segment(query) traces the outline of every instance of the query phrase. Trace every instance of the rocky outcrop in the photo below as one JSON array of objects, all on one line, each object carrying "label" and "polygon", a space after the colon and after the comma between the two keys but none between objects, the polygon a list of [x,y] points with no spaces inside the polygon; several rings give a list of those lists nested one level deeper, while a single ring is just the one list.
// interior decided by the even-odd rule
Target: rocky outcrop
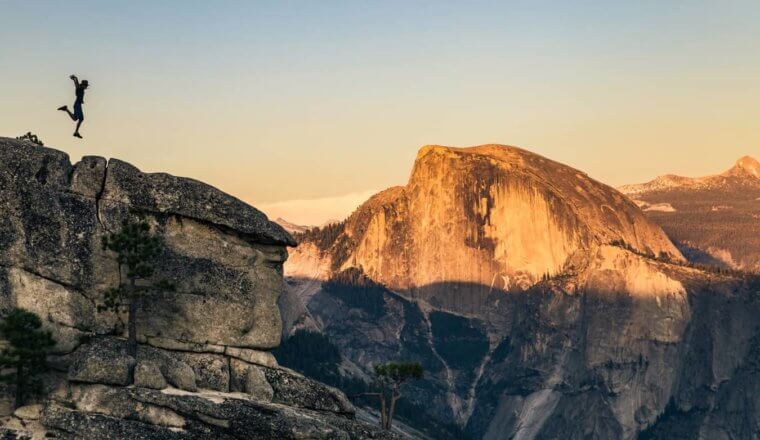
[{"label": "rocky outcrop", "polygon": [[141,313],[140,336],[149,343],[152,339],[171,340],[183,343],[262,349],[274,347],[279,343],[280,325],[276,302],[281,289],[281,266],[288,254],[284,246],[294,244],[292,237],[257,210],[209,186],[196,181],[160,174],[146,174],[121,161],[88,156],[72,166],[63,152],[4,139],[0,146],[0,203],[2,207],[0,277],[5,285],[2,309],[18,304],[49,318],[50,324],[73,333],[105,334],[119,325],[116,318],[96,313],[95,306],[105,290],[117,283],[115,260],[100,247],[101,236],[118,228],[124,215],[132,208],[148,213],[153,227],[163,238],[166,245],[158,276],[175,281],[177,290],[171,294],[151,297],[143,307],[152,313]]},{"label": "rocky outcrop", "polygon": [[435,147],[421,148],[408,184],[379,193],[359,208],[339,230],[310,231],[299,236],[302,242],[293,254],[294,266],[285,266],[289,289],[280,303],[292,332],[302,327],[322,331],[340,349],[347,374],[360,379],[377,363],[402,358],[421,362],[427,373],[423,382],[411,384],[402,404],[421,420],[435,419],[439,426],[449,426],[436,438],[537,439],[631,439],[652,434],[653,438],[758,438],[758,399],[738,392],[742,385],[754,390],[757,379],[752,343],[760,338],[760,281],[751,275],[708,272],[690,267],[663,231],[625,196],[578,171],[520,149],[491,145],[466,149]]},{"label": "rocky outcrop", "polygon": [[[34,408],[3,409],[4,435],[65,438],[227,438],[232,439],[397,438],[355,420],[353,407],[341,392],[278,366],[269,350],[280,343],[281,323],[277,302],[283,286],[282,265],[294,240],[288,233],[256,209],[208,185],[190,179],[161,174],[149,174],[119,160],[87,156],[73,166],[65,153],[22,141],[0,138],[0,316],[17,306],[38,314],[57,341],[49,360],[54,370],[44,378],[44,392]],[[125,315],[97,311],[106,290],[117,285],[119,276],[114,256],[101,249],[101,237],[117,229],[130,210],[140,210],[164,244],[156,277],[174,282],[174,291],[146,297],[138,311],[138,354],[130,357],[125,346]],[[0,394],[8,404],[12,389],[1,389]]]}]

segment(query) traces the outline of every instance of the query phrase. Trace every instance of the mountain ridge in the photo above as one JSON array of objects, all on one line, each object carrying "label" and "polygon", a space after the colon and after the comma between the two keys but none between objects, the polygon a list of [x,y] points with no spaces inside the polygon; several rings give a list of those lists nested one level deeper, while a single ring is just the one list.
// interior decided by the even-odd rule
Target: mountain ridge
[{"label": "mountain ridge", "polygon": [[312,226],[308,226],[296,224],[289,221],[281,217],[277,217],[274,221],[289,233],[291,234],[298,233],[302,233],[313,227]]},{"label": "mountain ridge", "polygon": [[626,194],[631,195],[677,188],[705,188],[725,186],[732,184],[743,184],[760,187],[760,162],[752,157],[748,155],[738,159],[732,167],[722,173],[700,177],[688,177],[672,174],[667,174],[659,176],[648,182],[637,184],[629,184],[618,187],[620,191]]},{"label": "mountain ridge", "polygon": [[744,156],[736,161],[734,166],[719,174],[703,177],[693,178],[670,175],[661,176],[647,183],[621,186],[621,190],[646,212],[647,216],[665,230],[691,262],[739,270],[760,272],[760,181],[760,162],[749,156]]}]

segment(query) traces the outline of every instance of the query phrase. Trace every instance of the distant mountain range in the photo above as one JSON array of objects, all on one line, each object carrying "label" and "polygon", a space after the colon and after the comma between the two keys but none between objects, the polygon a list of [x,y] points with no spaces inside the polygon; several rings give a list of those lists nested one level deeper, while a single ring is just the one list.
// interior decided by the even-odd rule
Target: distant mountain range
[{"label": "distant mountain range", "polygon": [[293,223],[280,217],[273,221],[281,226],[287,231],[292,234],[300,234],[305,232],[311,229],[329,226],[329,225],[338,224],[342,222],[342,220],[334,219],[329,219],[320,225],[301,225]]},{"label": "distant mountain range", "polygon": [[648,183],[624,185],[619,188],[621,192],[630,195],[642,194],[679,189],[703,190],[724,188],[733,189],[747,187],[760,188],[760,162],[748,155],[738,159],[732,168],[720,174],[693,178],[669,174],[658,177]]},{"label": "distant mountain range", "polygon": [[437,439],[594,439],[747,438],[759,421],[754,408],[760,407],[760,358],[760,279],[734,272],[694,268],[656,222],[656,215],[680,215],[695,188],[720,188],[724,201],[739,181],[751,186],[754,162],[743,159],[735,170],[694,186],[678,178],[681,197],[648,198],[650,191],[642,189],[636,202],[582,172],[520,148],[498,145],[464,148],[426,146],[419,151],[407,185],[381,191],[359,207],[346,221],[301,232],[285,266],[286,290],[279,301],[284,325],[283,359],[295,359],[304,372],[356,395],[371,378],[373,364],[395,360],[421,361],[426,371],[424,380],[411,384],[400,404],[400,418]]},{"label": "distant mountain range", "polygon": [[295,224],[288,221],[280,217],[273,221],[281,226],[287,231],[292,234],[303,233],[312,228],[312,226],[307,226]]},{"label": "distant mountain range", "polygon": [[620,190],[634,200],[651,220],[660,225],[688,259],[697,263],[750,271],[760,271],[760,162],[751,157],[747,156],[738,160],[734,166],[721,174],[694,178],[671,175],[661,176],[647,183],[621,186]]}]

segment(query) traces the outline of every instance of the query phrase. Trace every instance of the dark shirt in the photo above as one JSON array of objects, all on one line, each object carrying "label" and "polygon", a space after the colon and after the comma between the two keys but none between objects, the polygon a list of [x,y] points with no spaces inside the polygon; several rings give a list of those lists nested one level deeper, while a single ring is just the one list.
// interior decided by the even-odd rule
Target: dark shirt
[{"label": "dark shirt", "polygon": [[76,87],[75,93],[76,97],[76,102],[81,103],[79,104],[84,103],[84,99],[85,87],[80,85],[81,86]]}]

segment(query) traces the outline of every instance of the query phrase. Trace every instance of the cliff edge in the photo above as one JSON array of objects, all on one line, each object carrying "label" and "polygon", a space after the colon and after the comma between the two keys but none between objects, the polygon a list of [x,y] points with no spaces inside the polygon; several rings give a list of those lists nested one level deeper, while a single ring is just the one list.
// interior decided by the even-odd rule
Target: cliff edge
[{"label": "cliff edge", "polygon": [[[0,138],[0,315],[18,306],[38,314],[57,342],[49,358],[54,370],[44,376],[44,394],[33,403],[15,410],[11,407],[13,388],[0,388],[0,412],[4,435],[19,438],[145,438],[166,439],[397,438],[354,419],[354,408],[341,392],[279,366],[269,350],[280,344],[281,322],[277,304],[283,285],[282,265],[295,241],[285,230],[256,209],[202,182],[161,173],[144,173],[128,163],[89,155],[73,165],[65,153],[14,139]],[[107,290],[119,284],[118,268],[114,257],[101,249],[101,238],[118,227],[130,210],[140,210],[165,244],[155,276],[175,282],[175,291],[146,298],[138,315],[138,357],[128,356],[125,345],[125,316],[97,311]]]}]

